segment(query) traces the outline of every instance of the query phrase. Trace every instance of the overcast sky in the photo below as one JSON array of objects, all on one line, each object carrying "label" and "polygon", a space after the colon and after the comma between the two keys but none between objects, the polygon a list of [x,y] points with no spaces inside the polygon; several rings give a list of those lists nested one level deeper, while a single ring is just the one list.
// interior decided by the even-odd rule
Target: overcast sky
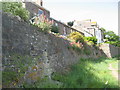
[{"label": "overcast sky", "polygon": [[113,30],[117,35],[118,31],[118,1],[120,0],[43,0],[44,4],[44,7],[50,11],[51,17],[56,18],[54,19],[59,20],[63,22],[73,21],[74,20],[78,20],[91,19],[93,21],[97,21],[98,25],[102,27],[103,27],[108,30]]}]

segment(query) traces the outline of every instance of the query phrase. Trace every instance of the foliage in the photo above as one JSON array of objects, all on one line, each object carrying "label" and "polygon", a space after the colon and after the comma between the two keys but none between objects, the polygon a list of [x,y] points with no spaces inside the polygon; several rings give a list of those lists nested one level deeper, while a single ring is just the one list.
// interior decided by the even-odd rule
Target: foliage
[{"label": "foliage", "polygon": [[81,51],[80,47],[77,46],[73,44],[71,47],[67,47],[70,49],[71,48],[79,53],[81,53]]},{"label": "foliage", "polygon": [[103,32],[107,32],[106,31],[103,27],[99,29],[103,31]]},{"label": "foliage", "polygon": [[4,12],[8,12],[14,15],[16,15],[20,16],[23,20],[27,21],[29,18],[29,13],[27,9],[26,11],[26,9],[22,7],[22,3],[18,2],[2,2],[2,9]]},{"label": "foliage", "polygon": [[73,26],[74,22],[72,21],[73,22],[68,22],[67,25],[72,26]]},{"label": "foliage", "polygon": [[44,77],[46,78],[42,78],[42,79],[38,81],[33,84],[25,83],[23,85],[24,88],[60,88],[61,85],[57,85],[59,84],[52,82],[47,78],[49,77]]},{"label": "foliage", "polygon": [[59,33],[59,28],[56,26],[52,25],[52,27],[51,32],[58,33]]},{"label": "foliage", "polygon": [[33,22],[31,22],[32,24],[40,28],[41,28],[42,31],[46,31],[47,32],[51,31],[53,22],[47,19],[46,16],[42,14],[43,15],[38,16],[35,16],[35,18]]},{"label": "foliage", "polygon": [[118,41],[119,40],[119,36],[118,36],[112,31],[108,31],[104,33],[105,35],[105,39],[107,39],[107,41]]},{"label": "foliage", "polygon": [[77,43],[78,42],[84,43],[82,42],[84,42],[83,35],[78,32],[74,32],[70,33],[71,34],[67,37],[69,38]]},{"label": "foliage", "polygon": [[120,47],[120,41],[106,41],[108,42],[104,42],[118,47]]},{"label": "foliage", "polygon": [[38,27],[42,29],[42,31],[50,31],[51,29],[51,25],[45,22],[42,22],[38,24]]},{"label": "foliage", "polygon": [[84,54],[88,55],[92,54],[91,53],[90,49],[86,48],[84,48]]},{"label": "foliage", "polygon": [[116,35],[113,31],[108,31],[104,33],[105,37],[105,43],[107,43],[120,47],[120,40],[119,39],[120,37]]},{"label": "foliage", "polygon": [[89,42],[93,44],[97,44],[97,40],[95,36],[91,37],[84,37],[84,40]]},{"label": "foliage", "polygon": [[65,74],[54,73],[52,77],[53,80],[59,81],[63,83],[62,88],[116,88],[120,87],[118,85],[117,79],[116,79],[112,76],[111,71],[108,70],[108,68],[109,64],[113,62],[114,61],[115,63],[115,59],[110,59],[102,58],[95,60],[91,58],[92,59],[88,58],[90,59],[80,59],[79,63],[76,64],[72,66],[70,70],[72,70],[69,73]]}]

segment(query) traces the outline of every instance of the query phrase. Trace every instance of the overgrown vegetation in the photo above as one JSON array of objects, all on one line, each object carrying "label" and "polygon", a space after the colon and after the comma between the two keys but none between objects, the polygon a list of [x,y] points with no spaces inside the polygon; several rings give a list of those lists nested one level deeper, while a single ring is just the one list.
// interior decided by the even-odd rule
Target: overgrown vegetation
[{"label": "overgrown vegetation", "polygon": [[53,75],[52,79],[55,80],[62,82],[64,84],[60,87],[63,88],[119,88],[117,79],[113,77],[111,71],[109,70],[108,69],[109,64],[118,60],[114,59],[108,59],[102,58],[97,60],[91,59],[80,59],[80,62],[75,65],[74,64],[71,68],[71,71],[69,73],[65,74],[62,75],[62,74],[57,73],[53,74]]},{"label": "overgrown vegetation", "polygon": [[2,9],[4,12],[8,12],[14,15],[16,15],[20,17],[24,20],[27,21],[29,18],[29,13],[27,9],[26,11],[26,9],[22,7],[22,3],[20,2],[2,2]]},{"label": "overgrown vegetation", "polygon": [[117,35],[112,31],[107,31],[103,28],[100,29],[103,31],[105,43],[108,43],[113,45],[116,46],[120,47],[120,37]]},{"label": "overgrown vegetation", "polygon": [[23,84],[24,88],[119,88],[118,82],[116,78],[114,77],[113,76],[111,70],[108,69],[109,65],[109,64],[113,63],[116,64],[117,60],[116,58],[110,59],[106,58],[102,58],[96,59],[97,60],[91,58],[87,59],[83,59],[82,57],[78,63],[70,67],[69,72],[63,74],[57,73],[53,73],[51,79],[52,77],[52,80],[59,82],[59,84],[49,80],[47,77],[40,80],[31,85],[32,84],[25,83]]},{"label": "overgrown vegetation", "polygon": [[74,22],[75,21],[69,21],[71,22],[67,22],[67,25],[71,27],[73,26]]},{"label": "overgrown vegetation", "polygon": [[71,44],[70,42],[71,46],[67,48],[71,48],[80,54],[83,54],[90,55],[91,53],[90,49],[86,46],[88,46],[85,41],[84,36],[78,32],[74,32],[70,33],[70,35],[68,37],[71,42]]},{"label": "overgrown vegetation", "polygon": [[93,45],[97,44],[97,39],[94,35],[93,37],[84,37],[84,40],[87,41]]},{"label": "overgrown vegetation", "polygon": [[84,42],[83,35],[78,32],[74,32],[70,33],[71,34],[67,37],[69,38],[73,41],[77,42],[75,43],[79,42],[83,43]]},{"label": "overgrown vegetation", "polygon": [[42,14],[39,16],[35,16],[34,18],[31,22],[31,24],[36,26],[40,28],[42,32],[43,31],[47,32],[51,31],[52,27],[52,21],[48,20],[48,18],[46,18],[46,16]]},{"label": "overgrown vegetation", "polygon": [[82,53],[82,49],[79,47],[75,45],[71,45],[73,46],[68,47],[68,49],[72,49],[79,53]]},{"label": "overgrown vegetation", "polygon": [[56,26],[52,25],[52,27],[51,32],[58,33],[59,33],[59,29],[58,26]]},{"label": "overgrown vegetation", "polygon": [[59,33],[59,28],[57,26],[53,25],[53,21],[48,19],[45,15],[41,14],[40,16],[35,16],[35,18],[31,21],[31,25],[32,24],[38,27],[43,31],[46,32],[50,32]]}]

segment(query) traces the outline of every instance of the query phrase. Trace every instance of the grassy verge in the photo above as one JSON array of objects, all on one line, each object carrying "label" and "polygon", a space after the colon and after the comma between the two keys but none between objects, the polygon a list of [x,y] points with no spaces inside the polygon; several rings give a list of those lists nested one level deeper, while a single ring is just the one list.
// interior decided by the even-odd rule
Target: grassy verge
[{"label": "grassy verge", "polygon": [[71,67],[71,72],[67,73],[69,74],[63,75],[62,75],[55,73],[52,78],[55,80],[59,81],[63,83],[63,88],[118,88],[118,82],[112,75],[110,70],[108,70],[108,67],[111,62],[116,62],[116,59],[101,59],[97,60],[89,59],[81,59],[79,63]]},{"label": "grassy verge", "polygon": [[[108,69],[109,65],[110,64],[111,64],[113,68],[117,68],[116,67],[118,60],[116,58],[108,59],[104,58],[96,59],[89,58],[91,59],[80,59],[80,61],[75,65],[71,66],[70,72],[67,73],[63,75],[64,74],[54,73],[52,75],[52,82],[47,79],[47,77],[39,80],[33,84],[32,85],[25,82],[22,83],[22,87],[25,88],[118,88],[118,82],[116,78],[114,77],[113,76],[111,70]],[[26,63],[31,66],[32,60],[31,58],[26,56],[27,57],[22,57],[18,55],[14,55],[16,56],[12,56],[11,59],[12,61],[10,66],[12,65],[16,68],[6,68],[3,73],[3,85],[7,85],[9,87],[8,85],[14,81],[19,80],[19,78],[24,77],[24,74],[27,69],[28,69],[25,64]],[[54,81],[60,82],[60,84],[54,83]]]}]

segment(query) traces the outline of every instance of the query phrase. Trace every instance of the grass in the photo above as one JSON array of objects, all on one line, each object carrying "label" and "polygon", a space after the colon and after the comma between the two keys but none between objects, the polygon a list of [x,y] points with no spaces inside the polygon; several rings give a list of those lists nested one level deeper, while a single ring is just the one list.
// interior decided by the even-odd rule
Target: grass
[{"label": "grass", "polygon": [[101,59],[97,60],[89,59],[81,59],[79,63],[75,65],[74,64],[71,68],[71,72],[69,72],[69,73],[65,75],[60,75],[62,74],[55,73],[52,78],[55,80],[59,81],[63,83],[63,86],[60,87],[67,88],[118,88],[118,82],[112,75],[110,70],[108,70],[109,63],[114,62],[112,61],[116,59]]},{"label": "grass", "polygon": [[[110,59],[106,58],[92,59],[93,58],[86,59],[82,59],[84,58],[80,59],[78,63],[70,67],[70,71],[65,74],[55,73],[52,74],[52,80],[55,81],[62,83],[63,84],[58,84],[50,81],[49,82],[48,77],[43,78],[32,84],[32,85],[25,82],[23,82],[21,86],[24,88],[118,88],[118,82],[116,78],[114,78],[111,72],[108,68],[111,63],[113,68],[117,68],[116,66],[118,61],[116,58],[112,58]],[[24,57],[19,55],[14,55],[10,57],[11,61],[12,59],[10,67],[11,65],[15,66],[14,70],[12,67],[6,68],[3,72],[3,85],[7,85],[9,88],[10,83],[11,83],[24,76],[24,74],[27,70],[29,65],[30,66],[34,66],[32,65],[36,63],[30,62],[33,61],[31,57],[25,56]],[[36,62],[37,64],[37,59],[40,57],[36,58]],[[18,71],[18,67],[20,71],[19,73]],[[26,68],[26,64],[27,62],[27,66]]]},{"label": "grass", "polygon": [[111,64],[114,69],[118,69],[118,61],[112,61]]}]

